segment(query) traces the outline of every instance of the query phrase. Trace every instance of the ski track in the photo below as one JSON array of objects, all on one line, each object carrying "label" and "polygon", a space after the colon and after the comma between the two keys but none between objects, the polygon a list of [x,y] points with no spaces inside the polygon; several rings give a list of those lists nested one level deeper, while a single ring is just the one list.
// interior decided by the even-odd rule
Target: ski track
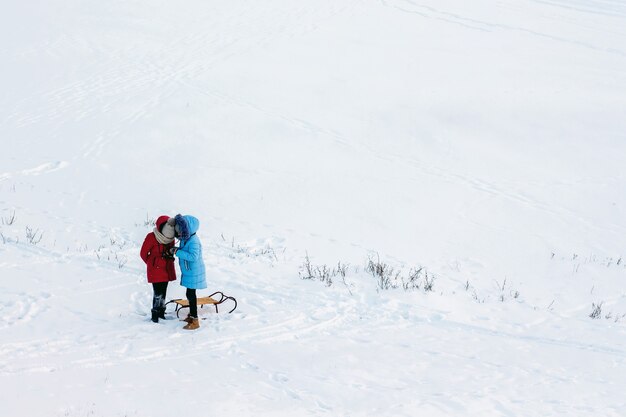
[{"label": "ski track", "polygon": [[[143,337],[153,335],[145,327],[146,319],[126,332],[115,331],[99,332],[97,336],[82,334],[59,340],[38,340],[27,342],[0,344],[0,355],[11,358],[11,364],[5,363],[0,364],[1,372],[6,375],[27,373],[48,372],[51,368],[57,371],[69,369],[60,364],[54,364],[54,355],[61,353],[67,348],[71,348],[71,355],[82,358],[71,361],[71,365],[83,368],[99,368],[133,362],[187,358],[204,355],[209,351],[213,352],[227,350],[235,344],[254,343],[272,343],[301,337],[325,329],[332,329],[342,324],[347,318],[338,315],[319,322],[312,320],[302,313],[293,318],[275,321],[270,324],[267,319],[259,319],[259,325],[245,328],[232,335],[220,335],[218,339],[196,340],[191,350],[185,347],[173,349],[151,348],[141,348],[138,353],[131,343],[124,344],[124,349],[116,350],[120,340],[136,339],[141,341]],[[209,318],[203,322],[204,332],[219,329],[214,326],[221,322],[234,320],[241,315],[237,314],[232,318]],[[22,314],[21,320],[29,321],[36,316],[31,311],[35,303],[32,297],[19,307],[29,309],[29,314]],[[165,321],[168,327],[176,326],[177,330],[170,338],[177,339],[184,334],[178,319]],[[37,361],[49,364],[44,368],[40,364],[21,367],[15,367],[19,363],[32,363]],[[147,294],[133,294],[132,298],[136,300],[138,296],[147,299]],[[149,308],[143,304],[141,312]],[[81,341],[80,346],[75,345],[77,340]],[[62,358],[60,363],[66,362],[66,358]]]},{"label": "ski track", "polygon": [[[523,25],[481,19],[416,0],[352,1],[330,3],[322,10],[311,4],[250,4],[238,11],[219,4],[193,16],[173,11],[174,19],[188,22],[189,31],[166,30],[176,34],[158,47],[148,47],[138,55],[131,45],[119,49],[93,38],[70,35],[34,47],[27,53],[44,55],[62,64],[70,52],[81,50],[96,58],[89,64],[80,62],[81,75],[43,85],[41,91],[21,96],[0,116],[0,124],[12,134],[44,126],[52,139],[63,137],[66,126],[105,126],[68,140],[75,155],[51,156],[0,173],[0,182],[17,184],[31,190],[21,201],[45,201],[46,205],[16,204],[3,187],[2,203],[17,210],[21,229],[3,227],[1,231],[13,240],[32,219],[68,229],[93,241],[117,235],[124,244],[105,250],[130,261],[121,267],[119,260],[96,258],[96,249],[86,243],[30,245],[22,240],[0,245],[1,272],[23,281],[5,286],[0,303],[0,374],[6,382],[22,376],[73,375],[82,370],[105,371],[172,363],[206,367],[221,362],[248,374],[256,384],[252,389],[242,381],[227,381],[221,393],[270,402],[285,401],[310,415],[409,415],[418,409],[426,415],[515,415],[526,406],[498,392],[525,382],[581,390],[580,379],[588,378],[589,387],[601,389],[587,413],[621,414],[617,400],[603,401],[616,383],[590,365],[575,375],[566,367],[568,357],[580,358],[581,367],[596,360],[622,370],[626,363],[626,346],[608,338],[588,339],[595,334],[583,321],[590,307],[583,302],[561,312],[560,318],[589,331],[586,335],[552,333],[549,311],[518,332],[503,323],[482,322],[482,315],[468,315],[467,322],[449,317],[444,308],[430,307],[426,294],[416,293],[412,303],[394,303],[377,294],[366,297],[350,296],[340,284],[326,290],[320,282],[298,282],[297,271],[284,272],[283,263],[295,268],[294,253],[264,258],[253,254],[268,245],[278,250],[288,243],[280,234],[299,235],[297,229],[262,223],[273,237],[241,243],[241,254],[207,238],[204,255],[217,285],[228,284],[224,291],[237,297],[240,306],[233,315],[202,310],[201,330],[191,333],[182,330],[182,323],[174,318],[154,325],[149,320],[151,296],[137,252],[142,228],[123,232],[90,220],[78,221],[46,204],[60,197],[104,210],[138,213],[145,210],[128,202],[44,185],[83,160],[98,162],[122,144],[127,130],[158,116],[160,108],[183,90],[204,98],[218,106],[234,106],[254,116],[291,126],[337,149],[410,173],[405,184],[420,183],[424,178],[473,190],[479,198],[457,216],[469,223],[468,212],[491,198],[501,198],[521,207],[605,236],[626,233],[624,225],[601,226],[572,208],[533,196],[524,185],[463,174],[389,150],[363,144],[349,132],[328,125],[309,115],[207,83],[204,74],[245,55],[313,33],[328,22],[382,6],[415,17],[484,33],[513,33],[618,58],[626,57],[626,48],[608,46],[577,36],[567,39],[556,30],[540,30],[525,21]],[[526,0],[515,5],[498,2],[495,6],[511,12],[526,5],[544,6],[550,21],[582,28],[582,18],[625,19],[626,8],[617,1]],[[389,397],[380,404],[396,404],[394,410],[382,405],[362,413],[345,408],[351,394],[354,408],[360,407],[358,395]],[[540,406],[545,415],[568,415],[575,407],[561,395]],[[319,233],[306,233],[312,240],[336,247],[342,245],[372,251],[359,242],[339,241]],[[222,171],[246,176],[280,175],[282,171],[250,167],[239,170],[220,166]],[[438,377],[447,382],[441,386],[472,385],[458,398],[437,392]],[[247,220],[206,216],[216,224],[235,223],[243,230],[258,230],[259,225]],[[527,359],[547,350],[564,362],[549,363],[549,356],[524,363],[508,359],[517,354]],[[186,381],[192,380],[186,368],[170,366],[169,373]],[[290,354],[311,357],[311,362],[289,367]],[[625,296],[616,293],[602,298],[608,303],[617,303]],[[264,360],[263,353],[286,354],[274,362]],[[317,350],[334,356],[313,363]],[[483,263],[467,260],[467,267],[482,271]],[[500,307],[489,305],[483,315],[492,315]],[[406,361],[402,366],[394,362],[396,356]],[[37,291],[23,285],[29,279]],[[597,180],[597,186],[606,186],[607,180]],[[604,330],[623,333],[621,327]],[[463,284],[462,276],[449,278]],[[86,298],[93,307],[84,310]],[[336,364],[346,359],[345,369]],[[618,185],[624,176],[615,176]]]},{"label": "ski track", "polygon": [[26,169],[21,170],[16,172],[8,172],[0,174],[0,181],[4,181],[16,178],[27,176],[36,176],[43,175],[57,171],[65,168],[70,164],[65,161],[55,161],[42,164],[32,168]]},{"label": "ski track", "polygon": [[[529,35],[600,52],[616,55],[622,57],[626,57],[626,51],[614,48],[608,48],[595,44],[582,41],[578,41],[563,37],[522,27],[490,22],[466,17],[445,11],[411,0],[381,0],[382,4],[400,11],[406,13],[417,15],[423,18],[434,19],[476,30],[489,32],[498,30],[501,31],[513,31],[523,33]],[[583,12],[588,12],[590,11],[566,6],[563,2],[544,2],[543,3],[557,6],[561,8]],[[606,16],[617,17],[625,17],[620,13],[600,13]]]},{"label": "ski track", "polygon": [[571,0],[565,1],[535,0],[531,0],[532,2],[540,4],[545,4],[568,10],[573,10],[579,12],[603,15],[604,16],[624,18],[626,17],[626,7],[624,7],[624,3],[618,0]]},{"label": "ski track", "polygon": [[[278,15],[272,16],[273,20],[290,23],[277,25],[265,25],[255,30],[260,30],[262,36],[236,37],[226,33],[216,39],[211,31],[199,30],[175,39],[161,48],[156,56],[147,55],[126,64],[119,64],[126,61],[126,51],[122,50],[116,55],[106,57],[106,61],[115,62],[116,65],[102,65],[103,71],[96,72],[88,78],[73,81],[63,86],[44,93],[24,98],[14,104],[13,111],[6,116],[5,122],[13,122],[18,129],[47,120],[62,122],[69,117],[77,121],[88,119],[112,111],[130,98],[150,92],[150,97],[141,105],[124,114],[115,123],[119,126],[129,125],[141,119],[166,100],[185,83],[197,78],[216,65],[223,65],[229,58],[262,48],[266,45],[285,37],[297,36],[316,30],[317,23],[310,23],[311,15],[302,8],[294,11],[277,9]],[[117,128],[100,135],[83,147],[82,157],[97,157],[122,130]],[[316,17],[313,21],[323,21],[349,11],[358,1],[348,1],[330,8],[326,13]],[[239,26],[260,12],[258,8],[251,8],[243,15],[232,17],[221,24]],[[40,102],[42,98],[46,102],[53,103],[55,113],[35,113],[31,111],[34,102]],[[104,105],[99,107],[90,105],[94,97],[109,98]],[[215,18],[210,15],[204,15],[210,21],[202,23],[209,26]],[[202,18],[197,17],[192,25],[198,25]],[[69,45],[61,44],[57,48],[66,49]],[[262,14],[271,13],[265,10]]]}]

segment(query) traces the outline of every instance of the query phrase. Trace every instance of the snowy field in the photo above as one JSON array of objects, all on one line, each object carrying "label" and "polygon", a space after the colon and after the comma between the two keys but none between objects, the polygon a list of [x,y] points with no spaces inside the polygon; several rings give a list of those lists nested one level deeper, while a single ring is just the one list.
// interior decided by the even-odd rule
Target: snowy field
[{"label": "snowy field", "polygon": [[[0,20],[0,416],[56,417],[267,416],[478,416],[626,416],[626,8],[622,0],[285,0],[245,1],[32,0],[4,2]],[[237,298],[240,307],[231,315],[203,310],[200,330],[188,333],[178,320],[150,322],[151,291],[138,250],[156,215],[180,213],[198,216],[210,291],[220,290]],[[380,277],[366,268],[369,261],[394,269]],[[168,299],[185,296],[177,280],[169,288]]]}]

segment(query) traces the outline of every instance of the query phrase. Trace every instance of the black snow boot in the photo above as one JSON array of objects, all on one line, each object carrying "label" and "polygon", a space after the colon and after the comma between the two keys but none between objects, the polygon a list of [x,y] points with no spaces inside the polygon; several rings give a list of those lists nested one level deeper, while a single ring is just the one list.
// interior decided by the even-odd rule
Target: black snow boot
[{"label": "black snow boot", "polygon": [[159,319],[159,310],[157,309],[152,309],[151,312],[152,316],[151,318],[152,322],[157,323],[158,323]]},{"label": "black snow boot", "polygon": [[161,307],[157,309],[158,311],[158,318],[162,319],[166,319],[165,314],[165,307]]}]

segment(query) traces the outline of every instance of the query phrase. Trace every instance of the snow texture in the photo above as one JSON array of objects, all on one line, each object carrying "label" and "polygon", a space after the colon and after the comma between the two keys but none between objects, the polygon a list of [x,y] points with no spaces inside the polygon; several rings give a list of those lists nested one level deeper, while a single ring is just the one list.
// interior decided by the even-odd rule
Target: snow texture
[{"label": "snow texture", "polygon": [[[626,416],[626,17],[626,4],[616,0],[386,0],[248,1],[35,0],[6,2],[0,21],[0,416],[155,417],[178,415],[233,416],[606,416]],[[209,289],[237,297],[239,308],[231,315],[200,308],[201,328],[189,333],[178,320],[149,321],[152,293],[138,249],[157,216],[189,213],[199,218]],[[185,297],[177,280],[168,288],[168,299]]]}]

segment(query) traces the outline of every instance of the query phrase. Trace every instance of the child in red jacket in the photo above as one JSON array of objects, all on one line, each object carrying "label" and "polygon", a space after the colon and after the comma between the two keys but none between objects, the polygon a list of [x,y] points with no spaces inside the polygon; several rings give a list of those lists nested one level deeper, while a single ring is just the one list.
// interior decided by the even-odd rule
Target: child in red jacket
[{"label": "child in red jacket", "polygon": [[152,284],[153,288],[152,321],[158,323],[159,318],[165,319],[165,304],[167,287],[169,282],[176,279],[176,275],[174,263],[174,259],[169,250],[174,247],[175,227],[175,220],[166,216],[160,216],[156,222],[156,226],[153,231],[147,235],[141,248],[140,255],[147,266],[147,276],[148,282]]}]

